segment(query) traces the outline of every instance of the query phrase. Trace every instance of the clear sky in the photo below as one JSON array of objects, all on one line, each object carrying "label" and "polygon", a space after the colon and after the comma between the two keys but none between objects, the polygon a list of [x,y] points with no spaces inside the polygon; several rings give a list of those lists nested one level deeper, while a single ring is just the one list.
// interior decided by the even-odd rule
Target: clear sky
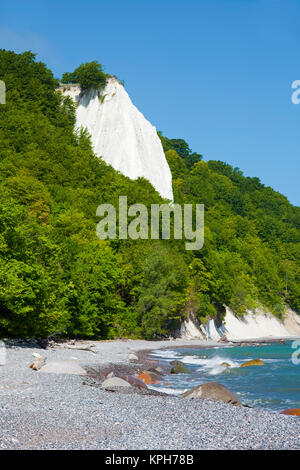
[{"label": "clear sky", "polygon": [[18,52],[29,50],[38,53],[38,59],[44,61],[59,79],[63,72],[72,71],[81,63],[96,60],[103,64],[105,71],[122,79],[134,103],[152,123],[168,138],[184,138],[193,150],[203,154],[205,160],[214,159],[224,161],[241,169],[246,176],[258,176],[263,183],[286,195],[293,204],[300,205],[299,175],[300,171],[300,105],[291,104],[292,82],[300,78],[300,0],[47,0],[10,0],[0,5],[0,47]]}]

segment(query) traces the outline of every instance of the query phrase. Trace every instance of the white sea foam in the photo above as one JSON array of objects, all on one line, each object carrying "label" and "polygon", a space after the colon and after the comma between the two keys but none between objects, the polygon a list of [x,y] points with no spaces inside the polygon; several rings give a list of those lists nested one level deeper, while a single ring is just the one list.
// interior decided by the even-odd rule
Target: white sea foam
[{"label": "white sea foam", "polygon": [[151,352],[150,355],[158,357],[164,360],[167,360],[178,359],[182,356],[179,353],[173,350],[155,350]]},{"label": "white sea foam", "polygon": [[200,368],[196,370],[201,371],[203,371],[210,375],[216,375],[221,373],[228,368],[225,364],[225,363],[229,365],[230,365],[230,369],[240,367],[241,362],[235,361],[229,358],[225,357],[217,356],[216,356],[206,359],[202,359],[198,358],[194,363],[203,366]]},{"label": "white sea foam", "polygon": [[148,388],[153,390],[169,394],[170,395],[180,395],[189,389],[186,388],[182,389],[177,389],[169,387],[157,387],[149,385],[148,384]]}]

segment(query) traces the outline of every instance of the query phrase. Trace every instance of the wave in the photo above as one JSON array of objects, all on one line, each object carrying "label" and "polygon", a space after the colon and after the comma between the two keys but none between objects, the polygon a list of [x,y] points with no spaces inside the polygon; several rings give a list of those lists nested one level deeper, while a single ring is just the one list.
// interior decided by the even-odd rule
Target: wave
[{"label": "wave", "polygon": [[158,357],[164,360],[167,360],[178,359],[182,356],[179,353],[173,350],[155,350],[151,352],[150,355]]},{"label": "wave", "polygon": [[239,368],[242,362],[235,361],[230,358],[222,356],[215,356],[210,358],[206,358],[202,357],[202,358],[195,356],[185,356],[181,361],[187,364],[193,364],[202,366],[196,371],[203,371],[210,375],[216,375],[222,373],[226,370],[233,368]]},{"label": "wave", "polygon": [[189,389],[186,388],[182,389],[177,389],[169,387],[168,388],[164,387],[157,387],[150,385],[148,385],[148,388],[157,391],[162,392],[167,394],[177,396],[175,395],[180,395]]}]

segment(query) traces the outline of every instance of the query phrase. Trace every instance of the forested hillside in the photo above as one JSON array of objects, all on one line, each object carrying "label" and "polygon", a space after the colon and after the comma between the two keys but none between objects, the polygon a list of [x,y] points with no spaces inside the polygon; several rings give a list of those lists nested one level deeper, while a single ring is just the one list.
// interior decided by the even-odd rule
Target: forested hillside
[{"label": "forested hillside", "polygon": [[185,251],[185,240],[99,240],[96,235],[96,209],[102,202],[117,205],[119,195],[127,195],[128,204],[143,203],[149,208],[151,204],[164,202],[148,181],[141,178],[132,182],[94,155],[88,134],[74,132],[75,110],[72,102],[55,91],[58,84],[52,73],[29,52],[21,54],[0,50],[0,79],[5,81],[7,91],[6,105],[0,105],[0,335],[37,336],[60,335],[107,338],[122,336],[154,338],[174,331],[190,309],[204,324],[210,317],[222,315],[224,305],[229,305],[237,314],[261,304],[279,316],[283,314],[285,303],[300,312],[300,208],[292,206],[285,197],[262,184],[258,178],[245,178],[241,171],[219,161],[203,161],[202,156],[192,152],[185,141],[160,136],[173,177],[174,203],[205,203],[205,245],[200,251]]}]

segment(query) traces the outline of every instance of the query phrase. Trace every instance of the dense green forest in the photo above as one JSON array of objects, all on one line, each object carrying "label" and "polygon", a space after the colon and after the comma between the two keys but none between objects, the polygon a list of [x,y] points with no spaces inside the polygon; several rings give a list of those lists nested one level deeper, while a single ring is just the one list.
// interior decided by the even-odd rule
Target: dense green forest
[{"label": "dense green forest", "polygon": [[[263,185],[258,178],[245,177],[240,170],[220,161],[203,161],[202,156],[192,151],[184,140],[167,138],[159,134],[173,177],[174,203],[205,203],[205,245],[200,251],[186,251],[184,240],[99,240],[96,235],[96,208],[103,203],[118,205],[119,195],[127,195],[128,204],[143,203],[149,208],[151,204],[164,202],[149,182],[142,178],[132,181],[116,171],[94,155],[88,133],[74,131],[75,111],[73,103],[56,91],[58,84],[51,71],[30,52],[20,54],[0,49],[0,79],[6,81],[6,105],[0,105],[0,334],[27,337],[57,335],[106,338],[124,336],[154,338],[171,334],[191,310],[202,323],[213,317],[221,318],[226,304],[238,314],[262,304],[278,316],[283,316],[285,304],[300,312],[300,208],[292,206],[284,196]],[[65,81],[76,79],[67,74]]]}]

